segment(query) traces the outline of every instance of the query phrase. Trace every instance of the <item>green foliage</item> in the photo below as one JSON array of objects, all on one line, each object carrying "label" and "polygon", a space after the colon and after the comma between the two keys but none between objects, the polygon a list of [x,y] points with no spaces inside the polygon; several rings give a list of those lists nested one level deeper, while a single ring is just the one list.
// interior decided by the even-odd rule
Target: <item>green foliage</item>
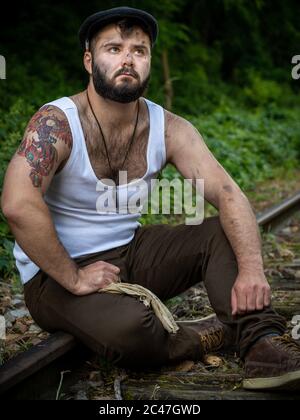
[{"label": "green foliage", "polygon": [[202,134],[209,148],[220,162],[243,189],[253,187],[260,181],[272,178],[277,168],[287,169],[298,166],[299,162],[300,138],[299,140],[300,124],[297,111],[284,110],[274,107],[253,110],[239,109],[236,103],[233,107],[225,104],[215,110],[213,114],[189,118]]},{"label": "green foliage", "polygon": [[270,80],[266,80],[262,79],[261,75],[255,72],[251,72],[249,76],[249,84],[243,90],[246,100],[248,100],[250,105],[255,106],[261,105],[265,106],[271,103],[278,103],[283,93],[283,89],[277,82]]},{"label": "green foliage", "polygon": [[1,144],[0,153],[0,185],[2,186],[3,182],[4,172],[6,168],[18,145],[22,139],[25,128],[27,123],[30,116],[33,112],[33,107],[27,104],[21,99],[17,99],[6,113],[1,113],[0,120],[0,140]]},{"label": "green foliage", "polygon": [[[17,99],[13,104],[7,113],[2,112],[0,118],[0,142],[1,146],[0,151],[0,191],[1,193],[5,171],[9,162],[22,138],[24,129],[29,116],[33,110],[31,106],[24,103],[21,99]],[[0,277],[12,276],[15,271],[14,263],[12,257],[13,238],[10,232],[7,224],[2,213],[0,211]]]}]

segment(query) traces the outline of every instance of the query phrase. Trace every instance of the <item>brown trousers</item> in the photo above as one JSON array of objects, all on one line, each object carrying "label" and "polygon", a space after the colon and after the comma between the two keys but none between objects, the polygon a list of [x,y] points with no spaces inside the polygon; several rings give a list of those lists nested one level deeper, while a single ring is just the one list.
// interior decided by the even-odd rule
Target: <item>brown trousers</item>
[{"label": "brown trousers", "polygon": [[[285,321],[271,307],[262,311],[233,318],[231,314],[231,291],[237,276],[238,269],[235,256],[217,217],[207,218],[200,226],[189,226],[149,225],[137,229],[134,239],[127,245],[111,250],[74,259],[80,267],[102,260],[118,266],[121,270],[121,281],[144,286],[153,292],[163,301],[178,295],[200,281],[204,281],[211,304],[219,319],[233,330],[242,358],[250,346],[260,337],[269,333],[283,333],[285,329]],[[181,326],[177,334],[169,334],[164,328],[154,312],[134,297],[106,293],[102,294],[96,293],[81,297],[73,295],[41,271],[25,285],[25,300],[31,314],[39,326],[50,332],[61,330],[70,333],[93,350],[110,361],[124,367],[152,367],[184,360],[199,360],[201,356],[198,334],[188,326]]]}]

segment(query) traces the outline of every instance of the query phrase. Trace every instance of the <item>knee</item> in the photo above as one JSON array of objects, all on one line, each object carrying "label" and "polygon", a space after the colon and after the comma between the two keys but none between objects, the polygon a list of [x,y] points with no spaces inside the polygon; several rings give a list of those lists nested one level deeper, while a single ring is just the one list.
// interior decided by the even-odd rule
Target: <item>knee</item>
[{"label": "knee", "polygon": [[220,236],[224,235],[224,231],[221,224],[220,218],[219,216],[215,216],[213,217],[208,218],[204,221],[207,223],[207,227],[211,232],[213,235]]},{"label": "knee", "polygon": [[229,242],[227,237],[223,229],[219,216],[213,216],[215,217],[208,218],[206,221],[208,230],[210,235],[209,235],[212,239],[216,239],[219,242],[221,242],[229,246]]},{"label": "knee", "polygon": [[212,251],[217,253],[218,255],[222,255],[222,258],[228,258],[231,260],[237,261],[235,255],[231,245],[224,231],[219,216],[214,216],[216,217],[211,217],[206,219],[204,223],[206,223],[203,233],[207,241],[207,245]]},{"label": "knee", "polygon": [[227,238],[223,229],[219,216],[215,216],[213,217],[209,217],[205,219],[204,220],[202,224],[200,225],[191,226],[191,228],[195,237],[199,237],[202,241],[204,237],[208,240],[215,239],[223,241],[227,241]]}]

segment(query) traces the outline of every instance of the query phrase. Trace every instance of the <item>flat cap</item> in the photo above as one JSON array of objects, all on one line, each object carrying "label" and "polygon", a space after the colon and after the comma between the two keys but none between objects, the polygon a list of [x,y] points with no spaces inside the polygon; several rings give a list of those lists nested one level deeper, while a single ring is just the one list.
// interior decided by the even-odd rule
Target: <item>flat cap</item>
[{"label": "flat cap", "polygon": [[118,7],[98,12],[88,17],[82,24],[79,30],[79,37],[80,43],[83,49],[87,49],[86,48],[89,42],[96,33],[102,28],[108,25],[121,19],[127,18],[131,18],[138,23],[139,22],[147,29],[147,33],[149,34],[152,46],[155,44],[158,34],[159,30],[157,20],[150,14],[142,10],[128,7]]}]

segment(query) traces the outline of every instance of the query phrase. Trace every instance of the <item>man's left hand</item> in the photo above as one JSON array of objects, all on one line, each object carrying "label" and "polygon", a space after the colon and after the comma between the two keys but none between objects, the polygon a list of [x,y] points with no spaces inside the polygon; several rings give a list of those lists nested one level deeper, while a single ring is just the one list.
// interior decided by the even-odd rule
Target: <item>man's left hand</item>
[{"label": "man's left hand", "polygon": [[271,289],[263,272],[257,272],[249,270],[247,271],[240,272],[234,285],[232,290],[231,297],[232,315],[241,315],[252,312],[262,310],[266,307],[270,306],[271,302]]}]

